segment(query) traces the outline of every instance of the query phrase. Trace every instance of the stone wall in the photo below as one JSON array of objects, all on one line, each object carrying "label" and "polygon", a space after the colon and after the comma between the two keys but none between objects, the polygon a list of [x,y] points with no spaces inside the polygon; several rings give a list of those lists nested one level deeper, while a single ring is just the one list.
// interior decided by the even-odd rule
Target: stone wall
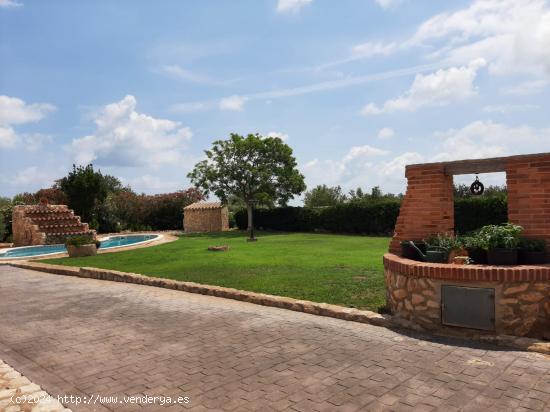
[{"label": "stone wall", "polygon": [[65,239],[69,236],[80,235],[89,235],[95,238],[96,232],[89,229],[88,224],[81,222],[79,217],[74,215],[73,211],[69,209],[66,205],[19,205],[14,207],[12,222],[13,238],[14,246],[22,246],[52,244],[64,243]]},{"label": "stone wall", "polygon": [[384,259],[387,303],[390,310],[397,320],[404,326],[414,329],[431,331],[449,329],[463,333],[473,332],[470,329],[444,326],[441,319],[441,285],[493,288],[495,292],[495,332],[499,334],[550,339],[550,266],[530,266],[496,267],[476,265],[461,266],[418,262],[402,258],[392,254],[385,254]]},{"label": "stone wall", "polygon": [[19,205],[14,207],[13,211],[12,220],[13,242],[16,247],[20,246],[37,245],[42,245],[46,243],[46,234],[39,229],[38,225],[33,222],[30,218],[26,216],[25,206]]},{"label": "stone wall", "polygon": [[227,207],[223,206],[214,207],[208,206],[201,207],[199,203],[199,206],[192,205],[184,209],[184,218],[183,225],[185,233],[210,232],[216,232],[228,230],[229,226],[228,211]]}]

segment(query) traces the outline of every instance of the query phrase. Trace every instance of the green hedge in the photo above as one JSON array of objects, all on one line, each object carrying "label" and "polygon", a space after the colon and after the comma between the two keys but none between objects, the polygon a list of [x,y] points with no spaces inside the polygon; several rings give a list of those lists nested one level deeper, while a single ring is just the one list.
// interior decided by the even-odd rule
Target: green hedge
[{"label": "green hedge", "polygon": [[494,197],[473,197],[456,199],[454,208],[455,216],[455,232],[459,234],[464,234],[480,228],[486,225],[497,225],[508,221],[508,217],[507,196],[496,196]]},{"label": "green hedge", "polygon": [[[303,232],[314,231],[323,231],[339,233],[351,233],[381,235],[390,234],[393,230],[400,206],[398,201],[391,200],[368,203],[352,203],[323,208],[288,207],[269,209],[257,209],[254,214],[254,221],[255,227],[262,229]],[[236,223],[239,229],[246,229],[247,223],[247,217],[246,210],[240,210],[235,215]]]},{"label": "green hedge", "polygon": [[[323,208],[287,207],[268,209],[256,209],[254,215],[254,226],[259,229],[301,232],[323,231],[337,233],[349,233],[375,235],[391,235],[394,229],[400,206],[400,200],[379,200],[381,201],[349,203]],[[455,228],[457,233],[464,234],[488,224],[499,224],[507,221],[507,201],[505,197],[481,197],[479,198],[460,198],[455,200]],[[235,213],[235,220],[238,228],[244,230],[247,226],[247,215],[246,210],[241,210]]]}]

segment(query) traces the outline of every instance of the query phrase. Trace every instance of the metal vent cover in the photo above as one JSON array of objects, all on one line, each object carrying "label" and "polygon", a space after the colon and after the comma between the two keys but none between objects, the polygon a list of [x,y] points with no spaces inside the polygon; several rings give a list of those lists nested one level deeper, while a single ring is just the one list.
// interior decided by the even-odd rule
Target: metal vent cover
[{"label": "metal vent cover", "polygon": [[441,298],[442,324],[451,326],[494,331],[495,329],[495,292],[494,288],[487,288],[465,287],[449,285],[441,285]]}]

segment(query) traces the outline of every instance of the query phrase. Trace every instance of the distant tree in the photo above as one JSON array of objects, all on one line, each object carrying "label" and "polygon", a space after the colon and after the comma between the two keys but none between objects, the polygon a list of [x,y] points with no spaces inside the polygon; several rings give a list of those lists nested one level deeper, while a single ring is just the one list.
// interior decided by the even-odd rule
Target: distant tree
[{"label": "distant tree", "polygon": [[332,206],[343,203],[347,200],[346,196],[342,191],[341,186],[330,187],[324,184],[317,186],[311,190],[305,193],[304,202],[305,207],[319,207]]},{"label": "distant tree", "polygon": [[122,188],[122,184],[115,177],[107,175],[103,175],[100,170],[95,171],[92,164],[85,166],[78,166],[73,165],[73,170],[65,177],[57,181],[57,185],[63,192],[67,198],[68,206],[74,210],[77,215],[81,216],[82,221],[90,223],[92,227],[97,227],[98,210],[106,199],[109,193],[117,188]]},{"label": "distant tree", "polygon": [[383,197],[383,194],[379,186],[374,186],[371,190],[371,198],[373,198],[375,199]]},{"label": "distant tree", "polygon": [[227,203],[231,196],[241,199],[246,205],[248,217],[249,240],[254,240],[253,225],[253,208],[256,203],[276,202],[281,205],[285,205],[293,197],[302,193],[306,188],[303,175],[298,171],[296,159],[292,156],[292,149],[279,138],[275,137],[263,137],[258,134],[249,134],[245,137],[233,133],[228,140],[218,140],[214,142],[211,149],[205,151],[207,159],[197,163],[188,176],[195,185],[203,190],[205,195],[211,192],[217,196],[222,202]]}]

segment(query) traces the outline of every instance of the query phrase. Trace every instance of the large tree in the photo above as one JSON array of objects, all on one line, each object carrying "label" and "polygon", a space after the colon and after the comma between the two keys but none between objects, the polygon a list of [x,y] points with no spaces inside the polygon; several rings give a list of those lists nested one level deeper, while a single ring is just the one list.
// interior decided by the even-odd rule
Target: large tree
[{"label": "large tree", "polygon": [[195,185],[203,190],[205,194],[213,193],[225,204],[231,196],[241,199],[246,205],[248,216],[248,228],[251,240],[254,240],[253,229],[253,208],[256,203],[268,203],[276,202],[280,205],[284,205],[291,199],[305,190],[304,178],[297,169],[297,163],[292,154],[292,149],[279,138],[275,137],[263,137],[258,134],[249,134],[245,137],[235,134],[231,134],[229,139],[215,141],[211,149],[205,151],[207,159],[196,164],[194,170],[187,175]]},{"label": "large tree", "polygon": [[74,210],[77,215],[81,216],[82,221],[91,223],[91,227],[97,227],[98,223],[98,208],[103,204],[109,193],[123,189],[122,185],[118,179],[109,175],[104,175],[99,171],[94,170],[93,165],[90,164],[86,166],[78,166],[73,165],[73,170],[65,177],[57,181],[57,185],[63,192],[67,198],[68,206]]}]

